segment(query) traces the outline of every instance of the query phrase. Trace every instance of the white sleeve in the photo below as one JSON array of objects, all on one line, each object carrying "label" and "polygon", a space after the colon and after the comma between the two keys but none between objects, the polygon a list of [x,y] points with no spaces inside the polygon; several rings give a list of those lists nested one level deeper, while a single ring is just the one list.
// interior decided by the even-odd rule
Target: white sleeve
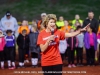
[{"label": "white sleeve", "polygon": [[100,45],[100,39],[97,39],[97,41]]},{"label": "white sleeve", "polygon": [[59,49],[61,54],[64,54],[67,48],[67,44],[66,40],[60,40],[59,43]]}]

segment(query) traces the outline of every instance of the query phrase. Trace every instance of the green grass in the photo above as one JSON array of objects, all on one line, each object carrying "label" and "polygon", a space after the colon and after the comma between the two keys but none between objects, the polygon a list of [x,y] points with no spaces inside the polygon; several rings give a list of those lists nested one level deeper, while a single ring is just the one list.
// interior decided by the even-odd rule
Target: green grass
[{"label": "green grass", "polygon": [[[95,13],[95,17],[98,18],[100,11],[100,0],[56,0],[55,1],[58,1],[54,3],[56,4],[54,4],[50,1],[52,0],[20,0],[19,2],[8,3],[2,4],[0,6],[1,11],[0,12],[0,17],[4,17],[3,16],[7,10],[10,10],[12,13],[17,19],[19,21],[23,19],[28,19],[30,21],[33,19],[37,19],[35,18],[39,19],[40,18],[40,14],[43,12],[49,13],[53,13],[57,15],[57,17],[62,16],[64,16],[64,18],[70,20],[74,19],[74,15],[77,14],[79,14],[83,20],[84,19],[88,16],[87,15],[88,10],[93,9],[94,13]],[[53,0],[51,1],[54,1],[54,0]]]}]

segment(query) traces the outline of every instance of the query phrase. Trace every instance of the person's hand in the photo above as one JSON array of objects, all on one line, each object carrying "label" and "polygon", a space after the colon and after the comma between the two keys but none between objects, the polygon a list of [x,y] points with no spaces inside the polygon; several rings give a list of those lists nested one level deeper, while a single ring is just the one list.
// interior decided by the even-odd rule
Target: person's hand
[{"label": "person's hand", "polygon": [[83,32],[81,31],[86,31],[87,29],[90,25],[90,23],[79,31]]},{"label": "person's hand", "polygon": [[48,38],[47,42],[49,43],[55,40],[55,35],[52,35]]},{"label": "person's hand", "polygon": [[50,41],[54,41],[55,39],[55,35],[51,35],[49,39]]}]

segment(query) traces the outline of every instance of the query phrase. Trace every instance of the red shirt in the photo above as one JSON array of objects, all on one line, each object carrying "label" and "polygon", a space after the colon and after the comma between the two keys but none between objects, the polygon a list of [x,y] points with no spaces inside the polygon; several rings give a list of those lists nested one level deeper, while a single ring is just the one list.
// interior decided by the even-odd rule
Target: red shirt
[{"label": "red shirt", "polygon": [[[52,42],[48,47],[46,51],[45,49],[45,51],[40,54],[42,54],[41,59],[41,65],[44,66],[49,66],[53,65],[62,64],[62,61],[61,56],[59,50],[59,46],[58,48],[59,44],[59,40],[61,40],[65,39],[65,33],[64,32],[59,30],[55,30],[54,35],[56,35],[56,37],[54,41],[55,42]],[[44,31],[41,31],[38,37],[37,45],[38,43],[38,45],[43,44],[45,44],[47,40],[51,35],[51,33],[50,32],[46,32],[46,30],[42,30]]]}]

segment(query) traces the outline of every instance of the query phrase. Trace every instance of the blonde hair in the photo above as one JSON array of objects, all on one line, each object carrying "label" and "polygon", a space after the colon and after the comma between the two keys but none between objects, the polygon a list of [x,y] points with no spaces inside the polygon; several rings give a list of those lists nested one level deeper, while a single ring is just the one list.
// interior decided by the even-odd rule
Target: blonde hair
[{"label": "blonde hair", "polygon": [[22,22],[22,26],[23,24],[28,25],[28,21],[27,20],[23,20]]},{"label": "blonde hair", "polygon": [[55,21],[56,23],[57,19],[57,18],[55,14],[50,14],[46,15],[46,16],[43,21],[42,24],[45,28],[46,28],[50,19],[56,20]]}]

